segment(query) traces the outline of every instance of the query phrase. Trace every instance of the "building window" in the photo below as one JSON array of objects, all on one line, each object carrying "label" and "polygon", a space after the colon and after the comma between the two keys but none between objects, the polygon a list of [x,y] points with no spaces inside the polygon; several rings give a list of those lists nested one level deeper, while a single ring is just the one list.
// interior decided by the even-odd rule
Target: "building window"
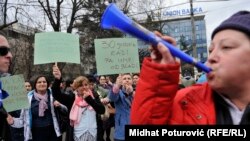
[{"label": "building window", "polygon": [[199,30],[199,25],[196,25],[196,31]]},{"label": "building window", "polygon": [[175,27],[175,31],[177,34],[178,30],[178,27]]},{"label": "building window", "polygon": [[207,53],[205,52],[203,52],[203,57],[206,58],[207,58]]},{"label": "building window", "polygon": [[181,39],[180,38],[179,36],[176,36],[174,37],[177,42]]},{"label": "building window", "polygon": [[179,32],[182,32],[182,27],[180,25],[179,30]]},{"label": "building window", "polygon": [[196,39],[199,40],[200,38],[200,34],[196,34]]},{"label": "building window", "polygon": [[164,28],[163,31],[164,34],[168,34],[169,32],[170,31],[166,28]]},{"label": "building window", "polygon": [[200,53],[197,54],[198,56],[197,55],[198,59],[197,57],[198,61],[200,61],[202,57]]}]

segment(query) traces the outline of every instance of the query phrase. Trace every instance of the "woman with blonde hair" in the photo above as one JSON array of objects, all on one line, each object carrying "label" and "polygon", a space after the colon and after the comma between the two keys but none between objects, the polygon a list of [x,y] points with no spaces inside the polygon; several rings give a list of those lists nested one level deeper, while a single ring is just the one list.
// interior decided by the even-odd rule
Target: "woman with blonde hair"
[{"label": "woman with blonde hair", "polygon": [[102,114],[106,111],[98,96],[94,95],[93,94],[90,89],[89,84],[89,80],[84,76],[78,76],[74,81],[72,86],[74,90],[72,93],[66,94],[61,92],[60,89],[60,84],[62,80],[61,76],[61,72],[57,66],[53,66],[53,74],[55,78],[54,85],[53,83],[52,89],[55,99],[67,106],[67,107],[70,111],[69,116],[70,123],[69,121],[68,126],[66,133],[66,140],[69,141],[95,141],[97,138],[97,122],[98,114]]}]

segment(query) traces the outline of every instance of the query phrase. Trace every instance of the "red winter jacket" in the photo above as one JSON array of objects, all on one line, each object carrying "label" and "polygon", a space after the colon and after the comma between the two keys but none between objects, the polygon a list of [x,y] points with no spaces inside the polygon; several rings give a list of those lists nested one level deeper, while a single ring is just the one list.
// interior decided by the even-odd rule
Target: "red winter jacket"
[{"label": "red winter jacket", "polygon": [[179,64],[167,65],[158,64],[151,62],[151,58],[146,58],[143,63],[142,69],[140,75],[140,79],[137,86],[135,96],[132,104],[131,111],[131,124],[180,124],[184,125],[193,124],[211,125],[216,123],[215,107],[214,104],[212,91],[207,83],[199,84],[182,89],[178,91],[179,72],[180,68]]}]

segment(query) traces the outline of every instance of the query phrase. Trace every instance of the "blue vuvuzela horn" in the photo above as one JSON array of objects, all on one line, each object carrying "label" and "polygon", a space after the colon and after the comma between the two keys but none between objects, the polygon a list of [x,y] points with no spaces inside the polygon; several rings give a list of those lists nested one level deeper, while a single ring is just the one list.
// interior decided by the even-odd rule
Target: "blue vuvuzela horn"
[{"label": "blue vuvuzela horn", "polygon": [[133,21],[128,17],[113,3],[110,3],[104,12],[101,19],[101,27],[104,29],[116,29],[122,32],[127,33],[148,43],[150,43],[154,46],[155,46],[160,42],[164,44],[170,51],[172,55],[177,57],[181,59],[183,61],[193,65],[207,73],[211,72],[211,68],[208,67],[202,63],[197,61],[196,59],[183,52],[179,49],[161,38],[157,36],[152,32],[143,27],[137,23]]}]

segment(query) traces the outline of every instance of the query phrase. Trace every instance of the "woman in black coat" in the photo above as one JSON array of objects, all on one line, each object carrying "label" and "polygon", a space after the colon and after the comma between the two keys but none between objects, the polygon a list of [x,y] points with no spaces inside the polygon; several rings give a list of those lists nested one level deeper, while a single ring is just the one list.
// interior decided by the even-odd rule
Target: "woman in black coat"
[{"label": "woman in black coat", "polygon": [[[84,87],[83,84],[87,84],[89,83],[87,78],[83,76],[80,76],[75,79],[73,83],[73,88],[75,91],[68,94],[62,93],[60,89],[60,84],[62,80],[61,75],[61,73],[57,66],[54,66],[53,69],[53,74],[55,78],[55,80],[52,86],[53,97],[61,103],[65,105],[70,110],[72,110],[72,107],[74,104],[77,92],[77,89],[78,91],[80,87]],[[99,97],[96,95],[88,95],[87,97],[83,96],[84,102],[85,100],[87,104],[93,108],[96,113],[96,121],[98,121],[98,116],[99,114],[103,114],[105,112],[105,108],[101,102],[100,101]],[[67,124],[66,136],[66,140],[69,141],[73,141],[75,137],[74,130],[74,125],[70,124],[70,120]],[[68,116],[69,118],[70,114],[70,112]]]}]

